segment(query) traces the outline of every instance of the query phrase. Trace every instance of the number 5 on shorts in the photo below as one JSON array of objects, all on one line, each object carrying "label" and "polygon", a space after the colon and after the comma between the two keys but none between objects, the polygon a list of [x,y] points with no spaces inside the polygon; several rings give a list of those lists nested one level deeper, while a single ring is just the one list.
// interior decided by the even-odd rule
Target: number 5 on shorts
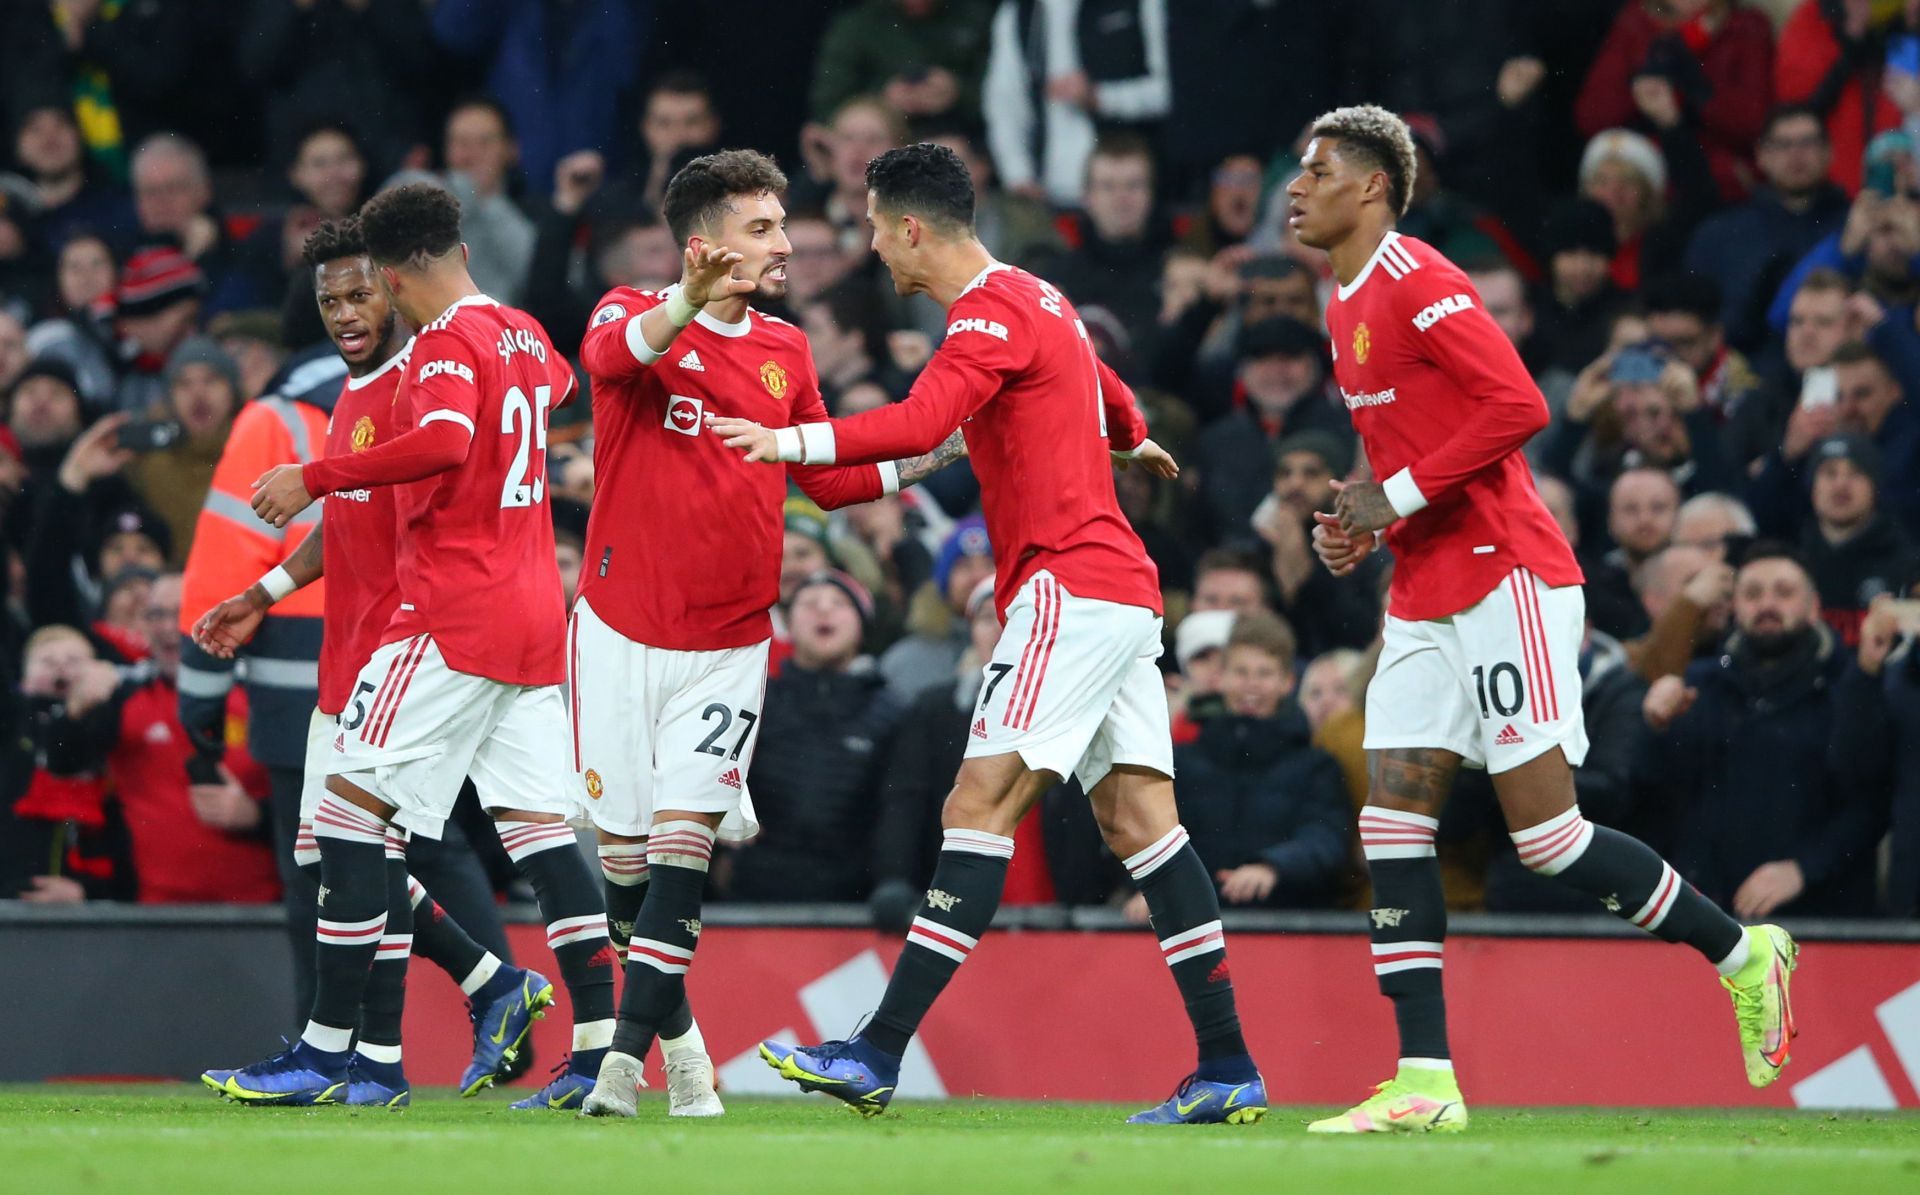
[{"label": "number 5 on shorts", "polygon": [[352,731],[358,729],[367,716],[368,711],[364,699],[367,694],[375,690],[376,686],[370,682],[361,680],[348,704],[349,716],[340,723],[342,731]]}]

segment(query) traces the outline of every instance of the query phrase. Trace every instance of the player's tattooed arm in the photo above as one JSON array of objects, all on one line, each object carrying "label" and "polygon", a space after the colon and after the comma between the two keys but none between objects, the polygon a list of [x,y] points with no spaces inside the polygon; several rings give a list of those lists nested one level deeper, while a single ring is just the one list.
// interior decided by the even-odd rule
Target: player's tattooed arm
[{"label": "player's tattooed arm", "polygon": [[1376,482],[1337,482],[1333,483],[1338,492],[1335,507],[1341,528],[1349,538],[1357,538],[1386,528],[1400,518],[1382,485]]},{"label": "player's tattooed arm", "polygon": [[1439,748],[1390,748],[1370,752],[1370,803],[1436,817],[1450,792],[1461,761],[1459,754]]},{"label": "player's tattooed arm", "polygon": [[901,459],[895,462],[900,488],[904,488],[920,481],[957,460],[968,455],[965,439],[960,429],[956,429],[931,452],[917,456]]}]

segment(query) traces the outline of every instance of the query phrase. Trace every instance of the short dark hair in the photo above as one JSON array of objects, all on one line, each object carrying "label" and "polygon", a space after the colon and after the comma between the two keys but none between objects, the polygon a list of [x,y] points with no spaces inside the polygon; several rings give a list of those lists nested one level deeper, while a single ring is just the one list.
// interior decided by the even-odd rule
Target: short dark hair
[{"label": "short dark hair", "polygon": [[1771,135],[1779,124],[1789,120],[1803,118],[1810,119],[1814,124],[1820,138],[1824,143],[1828,138],[1825,121],[1821,111],[1809,103],[1778,103],[1767,113],[1762,131],[1762,139]]},{"label": "short dark hair", "polygon": [[1219,571],[1252,572],[1264,580],[1266,573],[1259,560],[1252,553],[1232,548],[1220,547],[1206,550],[1195,563],[1194,576],[1196,583],[1208,573]]},{"label": "short dark hair", "polygon": [[1692,273],[1669,273],[1654,277],[1645,284],[1642,293],[1642,305],[1648,315],[1677,314],[1693,315],[1710,328],[1720,322],[1722,306],[1722,290],[1710,276]]},{"label": "short dark hair", "polygon": [[860,333],[865,350],[877,359],[885,357],[886,320],[877,294],[866,278],[854,277],[840,281],[815,298],[811,305],[822,309],[837,329]]},{"label": "short dark hair", "polygon": [[1417,171],[1417,155],[1412,134],[1405,121],[1392,112],[1374,105],[1362,105],[1337,109],[1324,114],[1314,121],[1308,133],[1313,138],[1331,138],[1340,141],[1342,156],[1350,156],[1366,166],[1385,173],[1388,181],[1387,204],[1396,218],[1407,212]]},{"label": "short dark hair", "polygon": [[303,246],[303,256],[308,268],[316,268],[325,263],[345,258],[367,256],[368,249],[358,216],[350,216],[339,220],[322,222],[305,240]]},{"label": "short dark hair", "polygon": [[1157,165],[1151,144],[1139,133],[1125,129],[1112,129],[1100,134],[1089,156],[1113,159],[1135,157],[1143,159],[1147,164],[1150,172],[1154,172]]},{"label": "short dark hair", "polygon": [[1751,542],[1741,554],[1737,570],[1743,570],[1750,565],[1764,560],[1779,559],[1791,562],[1803,572],[1811,584],[1813,573],[1807,562],[1798,550],[1784,541],[1768,539],[1758,539]]},{"label": "short dark hair", "polygon": [[1235,616],[1223,654],[1240,647],[1250,648],[1264,652],[1276,658],[1287,673],[1294,670],[1298,648],[1295,633],[1285,620],[1277,615],[1264,610],[1252,610]]},{"label": "short dark hair", "polygon": [[969,230],[973,227],[975,199],[971,177],[962,159],[949,147],[929,142],[921,142],[886,151],[868,163],[866,174],[867,187],[874,193],[876,206],[890,212],[913,215],[940,227]]},{"label": "short dark hair", "polygon": [[646,90],[647,99],[658,94],[701,95],[712,105],[712,89],[706,77],[697,71],[685,67],[668,71],[658,76]]},{"label": "short dark hair", "polygon": [[503,103],[490,94],[476,92],[464,96],[458,100],[448,109],[447,122],[450,123],[454,115],[470,109],[480,109],[492,114],[498,121],[504,134],[510,139],[516,138],[513,122],[509,112]]},{"label": "short dark hair", "polygon": [[1893,372],[1884,359],[1874,348],[1864,342],[1855,340],[1841,345],[1832,355],[1829,364],[1836,366],[1869,362],[1877,364],[1891,376]]},{"label": "short dark hair", "polygon": [[455,250],[461,242],[461,206],[459,200],[443,187],[428,183],[409,183],[387,189],[366,202],[358,217],[368,254],[376,262],[388,266],[403,265],[418,268]]},{"label": "short dark hair", "polygon": [[712,229],[721,218],[730,198],[785,192],[788,180],[771,157],[752,149],[730,149],[695,158],[674,174],[666,190],[661,208],[673,237],[683,245],[696,229]]},{"label": "short dark hair", "polygon": [[1837,270],[1829,267],[1818,267],[1809,271],[1801,281],[1799,291],[1832,291],[1847,295],[1852,294],[1856,288],[1855,282]]}]

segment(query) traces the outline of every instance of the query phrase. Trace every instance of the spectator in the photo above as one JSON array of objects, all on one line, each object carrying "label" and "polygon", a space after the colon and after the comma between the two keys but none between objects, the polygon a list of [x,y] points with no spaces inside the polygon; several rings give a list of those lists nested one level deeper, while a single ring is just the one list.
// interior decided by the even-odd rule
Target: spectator
[{"label": "spectator", "polygon": [[[267,788],[264,770],[236,749],[221,770],[189,777],[193,749],[179,720],[177,690],[180,660],[180,576],[168,573],[153,584],[143,616],[152,666],[124,680],[108,702],[87,709],[68,704],[66,724],[54,727],[48,765],[57,774],[107,773],[124,809],[141,903],[271,903],[279,898],[280,887],[260,805]],[[228,707],[228,719],[244,724],[247,708],[237,693]]]},{"label": "spectator", "polygon": [[1775,73],[1776,92],[1781,102],[1805,104],[1823,114],[1834,156],[1834,180],[1850,194],[1859,191],[1863,179],[1860,164],[1867,141],[1876,133],[1897,126],[1902,118],[1898,107],[1881,89],[1887,34],[1900,17],[1896,6],[1875,6],[1867,0],[1802,0],[1781,27]]},{"label": "spectator", "polygon": [[1674,544],[1656,554],[1643,566],[1636,580],[1636,592],[1648,618],[1647,633],[1623,644],[1630,666],[1642,677],[1651,681],[1665,675],[1681,675],[1693,661],[1717,654],[1730,616],[1734,569],[1714,550],[1686,544]]},{"label": "spectator", "polygon": [[786,304],[797,312],[835,288],[859,262],[859,255],[849,253],[841,247],[832,224],[816,212],[790,213],[786,229],[791,247],[788,263]]},{"label": "spectator", "polygon": [[[1611,128],[1593,136],[1582,156],[1579,175],[1580,193],[1604,206],[1612,220],[1616,248],[1608,273],[1620,290],[1637,291],[1648,264],[1676,260],[1684,248],[1698,206],[1712,201],[1691,189],[1702,181],[1684,177],[1691,163],[1684,148],[1678,161],[1647,137],[1627,129]],[[1673,179],[1674,167],[1682,167],[1682,177]],[[1670,202],[1670,179],[1674,191]]]},{"label": "spectator", "polygon": [[1876,445],[1883,467],[1878,496],[1880,506],[1911,534],[1920,528],[1920,419],[1886,360],[1866,345],[1854,342],[1837,349],[1832,359],[1837,395],[1832,405],[1795,408],[1780,448],[1768,457],[1752,488],[1752,499],[1762,525],[1782,533],[1796,532],[1808,512],[1804,465],[1814,444],[1837,431],[1864,437]]},{"label": "spectator", "polygon": [[1292,257],[1224,251],[1207,263],[1176,248],[1168,254],[1162,279],[1163,303],[1154,344],[1151,377],[1154,385],[1181,396],[1208,416],[1224,413],[1231,402],[1242,337],[1248,329],[1278,317],[1289,318],[1317,331],[1324,326],[1313,273]]},{"label": "spectator", "polygon": [[[369,168],[366,154],[356,133],[341,124],[321,123],[307,127],[295,140],[286,175],[295,202],[276,220],[266,221],[250,240],[247,248],[268,264],[275,277],[284,278],[298,269],[302,261],[302,248],[308,236],[324,221],[340,220],[355,213],[365,196]],[[467,214],[463,209],[463,234]]]},{"label": "spectator", "polygon": [[127,478],[138,496],[161,517],[169,529],[172,546],[168,566],[179,568],[186,560],[201,509],[242,400],[237,366],[211,339],[196,336],[182,343],[169,357],[163,376],[167,399],[147,415],[177,423],[176,439],[163,447],[142,452],[127,465]]},{"label": "spectator", "polygon": [[265,394],[269,383],[288,357],[283,347],[279,317],[269,312],[228,312],[209,321],[208,334],[234,363],[239,377],[241,402],[250,401]]},{"label": "spectator", "polygon": [[937,132],[927,139],[952,149],[966,165],[975,193],[975,234],[998,260],[1019,263],[1059,249],[1062,244],[1046,204],[1016,189],[1003,186],[995,174],[993,161],[981,149],[975,137],[958,128]]},{"label": "spectator", "polygon": [[903,398],[912,381],[894,366],[886,352],[884,314],[871,288],[861,279],[848,279],[800,307],[800,323],[812,348],[823,399],[830,410],[840,414],[842,396],[854,386],[867,381],[880,385],[892,399]]},{"label": "spectator", "polygon": [[1763,130],[1773,91],[1773,31],[1767,15],[1731,0],[1639,0],[1623,6],[1583,85],[1574,111],[1581,134],[1588,137],[1617,126],[1638,127],[1657,137],[1683,135],[1695,140],[1709,163],[1720,195],[1730,201],[1744,196],[1749,188],[1752,150]]},{"label": "spectator", "polygon": [[1890,785],[1892,794],[1885,874],[1885,914],[1908,920],[1920,913],[1920,652],[1914,649],[1916,626],[1884,600],[1871,611],[1861,628],[1859,669],[1844,674],[1837,689],[1833,752],[1840,757],[1865,761],[1874,779]]},{"label": "spectator", "polygon": [[10,389],[30,360],[27,339],[27,330],[19,317],[4,307],[0,307],[0,390]]},{"label": "spectator", "polygon": [[910,614],[910,633],[884,651],[878,666],[889,696],[901,706],[909,705],[926,688],[943,684],[951,676],[969,641],[967,613],[970,596],[982,582],[994,576],[994,560],[984,518],[975,514],[956,522],[935,558],[930,587],[914,594]]},{"label": "spectator", "polygon": [[196,330],[202,313],[206,279],[198,267],[179,250],[163,247],[137,252],[126,264],[116,294],[116,328],[120,338],[121,372],[112,397],[112,406],[120,411],[140,412],[165,401],[166,387],[161,373],[173,353]]},{"label": "spectator", "polygon": [[1040,272],[1069,296],[1081,311],[1097,306],[1114,313],[1135,344],[1150,345],[1157,315],[1155,288],[1161,272],[1161,258],[1173,239],[1167,223],[1156,216],[1153,155],[1147,143],[1134,134],[1121,132],[1102,136],[1087,161],[1080,218],[1069,223],[1068,250],[1038,267]]},{"label": "spectator", "polygon": [[1178,687],[1172,711],[1172,738],[1176,745],[1192,742],[1198,735],[1200,722],[1222,712],[1225,708],[1220,689],[1223,653],[1237,615],[1228,609],[1193,610],[1180,620],[1175,633],[1175,662],[1178,669]]},{"label": "spectator", "polygon": [[20,119],[14,141],[14,155],[32,185],[37,211],[25,230],[40,259],[51,259],[80,227],[107,235],[122,245],[132,233],[134,221],[131,199],[124,191],[97,178],[86,157],[80,130],[70,105],[50,100],[29,108]]},{"label": "spectator", "polygon": [[1684,256],[1687,271],[1707,275],[1718,283],[1722,297],[1720,320],[1735,346],[1751,354],[1766,341],[1765,310],[1781,277],[1823,237],[1842,228],[1847,216],[1846,193],[1830,180],[1831,150],[1818,112],[1802,104],[1774,108],[1760,139],[1757,158],[1762,179],[1746,201],[1707,217],[1695,231]]},{"label": "spectator", "polygon": [[793,654],[766,689],[754,766],[748,778],[764,823],[760,837],[734,855],[723,884],[727,899],[746,901],[850,902],[863,900],[871,893],[875,817],[886,779],[882,766],[903,712],[885,693],[883,680],[859,648],[873,605],[862,586],[844,573],[816,572],[798,585],[788,606]]},{"label": "spectator", "polygon": [[461,201],[462,236],[469,248],[469,269],[482,291],[512,306],[522,301],[535,248],[536,228],[517,195],[519,149],[506,108],[490,96],[475,96],[457,103],[446,119],[443,148],[448,187]]},{"label": "spectator", "polygon": [[1314,658],[1301,673],[1298,701],[1310,727],[1316,735],[1332,720],[1360,709],[1360,698],[1364,685],[1355,683],[1366,658],[1361,651],[1349,648],[1338,648]]},{"label": "spectator", "polygon": [[556,564],[561,577],[566,609],[572,609],[584,560],[588,509],[585,504],[565,498],[557,498],[552,501],[552,514],[555,526]]},{"label": "spectator", "polygon": [[1353,824],[1339,769],[1333,758],[1311,745],[1308,720],[1293,697],[1296,676],[1294,641],[1284,622],[1270,615],[1253,614],[1237,618],[1225,650],[1221,683],[1226,709],[1201,723],[1197,739],[1176,749],[1179,814],[1204,862],[1213,873],[1225,906],[1333,907],[1351,875]]},{"label": "spectator", "polygon": [[1164,0],[1002,0],[993,16],[982,98],[988,138],[998,170],[1010,191],[1067,207],[1078,199],[1097,130],[1125,127],[1150,138],[1170,109],[1171,99]]},{"label": "spectator", "polygon": [[[117,353],[115,349],[114,302],[118,271],[112,252],[98,236],[83,229],[76,232],[59,252],[53,316],[32,326],[22,343],[27,355],[57,357],[73,369],[82,394],[95,402],[109,403],[116,383]],[[7,318],[0,318],[0,343],[6,340]],[[0,346],[0,375],[4,375],[4,348]]]},{"label": "spectator", "polygon": [[1667,274],[1650,279],[1643,290],[1642,301],[1650,333],[1693,373],[1708,414],[1719,423],[1722,442],[1733,466],[1743,468],[1776,444],[1784,414],[1742,352],[1728,346],[1720,318],[1722,306],[1718,286],[1708,277],[1686,274]]},{"label": "spectator", "polygon": [[1500,328],[1536,376],[1543,372],[1539,361],[1541,345],[1535,336],[1535,317],[1524,279],[1518,270],[1507,262],[1477,266],[1467,271],[1469,279],[1480,299],[1481,306]]},{"label": "spectator", "polygon": [[[866,221],[867,206],[866,167],[873,158],[906,142],[907,129],[898,111],[871,95],[856,95],[840,103],[827,126],[810,126],[803,149],[808,165],[808,177],[797,188],[792,202],[798,207],[819,210],[835,229],[843,251],[866,255],[872,235]],[[868,0],[869,5],[886,4],[888,0]]]},{"label": "spectator", "polygon": [[1738,573],[1733,602],[1735,636],[1724,658],[1695,663],[1684,677],[1663,677],[1648,690],[1643,713],[1654,737],[1643,763],[1643,783],[1656,802],[1673,811],[1678,824],[1672,860],[1677,871],[1710,899],[1746,921],[1784,915],[1863,915],[1871,911],[1880,792],[1874,788],[1865,761],[1830,749],[1836,727],[1835,686],[1847,671],[1858,668],[1819,621],[1819,601],[1805,568],[1784,550],[1762,545],[1751,551]]},{"label": "spectator", "polygon": [[1733,478],[1715,419],[1702,400],[1696,378],[1686,363],[1669,357],[1661,344],[1644,342],[1607,353],[1582,372],[1569,397],[1564,421],[1548,430],[1541,461],[1548,470],[1568,477],[1582,492],[1582,507],[1596,510],[1615,477],[1626,468],[1651,467],[1669,472],[1685,494],[1727,489]]},{"label": "spectator", "polygon": [[1881,468],[1878,451],[1868,439],[1855,435],[1839,435],[1819,442],[1809,453],[1812,514],[1800,546],[1818,595],[1822,616],[1846,647],[1857,647],[1870,605],[1883,594],[1903,598],[1920,578],[1920,557],[1897,522],[1878,508],[1877,493]]},{"label": "spectator", "polygon": [[634,0],[604,0],[588,5],[561,0],[435,0],[430,15],[433,39],[453,54],[485,65],[487,92],[505,102],[520,144],[521,163],[530,179],[552,178],[559,160],[580,148],[614,154],[621,142],[620,114],[629,111],[627,94],[634,81],[639,57],[635,50],[647,43],[650,9]]},{"label": "spectator", "polygon": [[409,3],[368,3],[351,0],[252,0],[234,45],[241,76],[265,97],[267,143],[285,152],[314,121],[343,122],[381,140],[372,147],[377,160],[390,165],[427,135],[416,103],[433,57],[427,5]]},{"label": "spectator", "polygon": [[35,358],[16,374],[6,397],[7,430],[17,447],[28,474],[19,498],[8,509],[6,540],[11,547],[21,546],[34,523],[39,505],[56,484],[56,476],[73,442],[84,427],[85,411],[72,367],[54,358]]},{"label": "spectator", "polygon": [[1256,154],[1238,151],[1225,157],[1210,172],[1204,205],[1182,237],[1183,244],[1207,258],[1246,243],[1259,227],[1260,208],[1266,184],[1263,163]]},{"label": "spectator", "polygon": [[116,172],[124,165],[126,147],[151,134],[163,114],[192,104],[190,81],[199,54],[198,25],[178,3],[112,4],[90,0],[63,0],[59,27],[62,90],[71,84],[77,99],[92,113],[86,131],[92,153],[112,164]]},{"label": "spectator", "polygon": [[1481,204],[1445,184],[1442,166],[1449,160],[1446,134],[1432,116],[1416,113],[1407,118],[1416,149],[1416,167],[1408,209],[1396,223],[1396,231],[1427,242],[1453,261],[1488,261],[1503,260],[1537,269],[1530,257],[1503,223]]},{"label": "spectator", "polygon": [[1852,284],[1838,272],[1825,268],[1812,271],[1805,277],[1793,298],[1783,344],[1785,361],[1794,376],[1796,394],[1806,371],[1831,364],[1833,356],[1842,345],[1855,338],[1855,322],[1848,309],[1848,301],[1853,292]]},{"label": "spectator", "polygon": [[[624,176],[610,188],[605,201],[617,210],[661,210],[668,181],[676,171],[693,158],[720,148],[722,125],[708,81],[694,70],[674,70],[662,74],[649,85],[641,110],[639,154]],[[571,163],[577,168],[601,169],[601,159],[591,151],[581,151],[560,163],[563,174]]]},{"label": "spectator", "polygon": [[1196,442],[1194,455],[1201,497],[1217,539],[1248,538],[1249,519],[1273,487],[1275,446],[1286,438],[1308,431],[1320,432],[1345,444],[1351,443],[1351,425],[1344,413],[1327,400],[1328,374],[1321,336],[1304,324],[1282,317],[1249,328],[1240,340],[1241,359],[1233,398],[1244,402],[1205,427]]},{"label": "spectator", "polygon": [[1252,517],[1253,528],[1271,549],[1271,572],[1278,611],[1295,633],[1301,654],[1312,657],[1337,648],[1364,648],[1380,630],[1380,585],[1388,565],[1369,556],[1345,577],[1334,577],[1316,558],[1310,545],[1315,511],[1332,513],[1335,496],[1333,481],[1347,477],[1352,467],[1352,449],[1335,434],[1311,429],[1288,436],[1275,446],[1272,488]]},{"label": "spectator", "polygon": [[865,0],[834,17],[817,47],[810,104],[815,122],[833,121],[851,97],[870,94],[881,97],[889,108],[917,124],[943,117],[966,119],[979,110],[980,82],[988,58],[991,9],[986,0]]},{"label": "spectator", "polygon": [[1645,633],[1651,623],[1638,596],[1640,575],[1645,564],[1670,543],[1681,498],[1680,488],[1666,470],[1644,467],[1625,470],[1615,479],[1608,500],[1607,530],[1614,547],[1598,560],[1587,564],[1585,592],[1589,617],[1595,627],[1614,639],[1633,639]]},{"label": "spectator", "polygon": [[1786,329],[1797,290],[1814,270],[1835,269],[1883,304],[1909,309],[1920,291],[1920,275],[1912,260],[1920,250],[1920,172],[1914,160],[1915,139],[1903,129],[1878,135],[1869,147],[1867,167],[1871,184],[1854,197],[1843,225],[1814,244],[1786,276],[1768,310],[1768,324],[1776,331]]},{"label": "spectator", "polygon": [[1565,202],[1555,213],[1546,230],[1544,242],[1548,257],[1548,284],[1533,304],[1537,334],[1544,344],[1537,368],[1555,368],[1578,373],[1606,351],[1613,318],[1625,305],[1625,294],[1613,283],[1610,267],[1618,248],[1609,211],[1594,201],[1582,198]]},{"label": "spectator", "polygon": [[1259,609],[1274,613],[1268,606],[1262,567],[1257,558],[1247,553],[1230,549],[1218,548],[1206,551],[1195,564],[1195,583],[1191,606],[1192,611],[1224,610],[1238,615]]},{"label": "spectator", "polygon": [[263,274],[256,259],[230,233],[215,208],[211,172],[200,146],[177,134],[159,132],[143,141],[132,157],[131,172],[138,238],[143,244],[170,243],[188,256],[208,280],[206,308],[214,312],[279,303],[285,280],[276,275]]},{"label": "spectator", "polygon": [[[549,330],[555,346],[563,352],[575,351],[596,303],[609,290],[619,285],[658,290],[679,281],[684,248],[675,241],[665,222],[655,215],[626,215],[592,225],[592,236],[584,251],[576,252],[577,235],[589,226],[576,218],[584,199],[574,200],[557,193],[553,210],[541,218],[525,287],[525,305]],[[576,282],[576,271],[585,278]]]},{"label": "spectator", "polygon": [[[962,761],[984,678],[983,662],[989,659],[1002,630],[992,602],[992,578],[985,578],[968,599],[969,647],[957,666],[957,680],[946,679],[922,692],[905,712],[885,770],[887,779],[874,833],[874,889],[869,905],[878,927],[896,933],[906,930],[931,879],[941,845],[941,809]],[[1102,904],[1115,885],[1116,863],[1101,848],[1090,806],[1076,785],[1056,784],[1042,795],[1037,809],[1018,823],[1003,904]]]}]

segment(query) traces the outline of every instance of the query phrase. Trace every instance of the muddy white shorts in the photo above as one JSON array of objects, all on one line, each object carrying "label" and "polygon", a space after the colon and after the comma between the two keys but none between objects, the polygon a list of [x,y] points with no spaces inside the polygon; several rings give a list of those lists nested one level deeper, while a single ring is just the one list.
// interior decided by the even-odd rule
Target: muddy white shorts
[{"label": "muddy white shorts", "polygon": [[576,820],[584,815],[567,772],[568,725],[560,686],[519,686],[452,670],[429,635],[418,635],[379,647],[361,671],[335,733],[325,768],[328,775],[340,775],[396,808],[395,825],[437,840],[466,779],[472,777],[482,808],[554,814]]},{"label": "muddy white shorts", "polygon": [[1019,753],[1028,768],[1077,777],[1088,792],[1116,765],[1138,765],[1173,776],[1170,723],[1164,682],[1155,663],[1162,649],[1162,618],[1147,608],[1074,596],[1047,570],[1030,577],[1007,609],[1005,626],[986,671],[970,729],[966,757]]},{"label": "muddy white shorts", "polygon": [[1584,594],[1579,586],[1550,588],[1526,570],[1518,569],[1476,605],[1448,618],[1417,622],[1385,617],[1382,654],[1366,696],[1366,749],[1435,748],[1456,752],[1469,765],[1500,774],[1526,763],[1558,745],[1574,767],[1582,763],[1589,747],[1581,707],[1580,647],[1584,636]]},{"label": "muddy white shorts", "polygon": [[577,791],[596,828],[621,836],[647,837],[657,809],[724,814],[718,836],[725,841],[746,841],[759,831],[747,782],[768,673],[769,642],[709,651],[670,650],[641,644],[610,628],[584,599],[577,600],[569,629],[570,711],[574,734],[571,760]]}]

